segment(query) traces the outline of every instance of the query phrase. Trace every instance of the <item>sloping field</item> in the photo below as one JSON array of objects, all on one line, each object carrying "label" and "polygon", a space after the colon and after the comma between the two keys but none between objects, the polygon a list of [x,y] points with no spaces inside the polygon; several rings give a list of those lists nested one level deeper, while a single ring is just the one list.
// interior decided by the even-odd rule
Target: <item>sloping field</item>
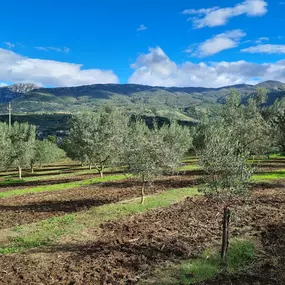
[{"label": "sloping field", "polygon": [[[179,175],[162,177],[147,187],[147,198],[144,205],[139,205],[140,183],[136,179],[122,177],[118,174],[107,174],[108,181],[97,181],[95,174],[76,174],[77,170],[71,170],[75,174],[64,178],[72,180],[55,182],[54,178],[48,179],[48,173],[43,174],[44,185],[29,185],[13,183],[9,184],[8,190],[0,185],[0,193],[15,193],[0,200],[0,284],[192,284],[200,278],[201,273],[191,270],[180,270],[180,264],[189,264],[209,248],[219,249],[221,237],[222,204],[208,200],[198,194],[196,189],[198,177],[202,174],[192,161],[188,169],[181,170]],[[260,173],[255,175],[252,183],[253,199],[237,202],[232,206],[233,214],[231,225],[231,238],[242,238],[255,244],[256,254],[253,265],[247,267],[241,271],[215,276],[219,269],[210,276],[210,280],[199,284],[285,284],[284,267],[285,248],[284,243],[285,187],[285,160],[273,159],[259,162]],[[23,191],[43,186],[45,191]],[[70,183],[75,183],[73,188],[64,187]]]}]

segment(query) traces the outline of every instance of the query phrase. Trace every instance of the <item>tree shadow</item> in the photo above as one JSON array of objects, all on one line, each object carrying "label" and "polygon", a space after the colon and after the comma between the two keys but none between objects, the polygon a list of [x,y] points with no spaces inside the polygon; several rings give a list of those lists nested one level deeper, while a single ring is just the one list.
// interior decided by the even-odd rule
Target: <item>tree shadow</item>
[{"label": "tree shadow", "polygon": [[[161,179],[153,181],[154,182],[147,183],[147,188],[166,188],[170,189],[190,187],[193,186],[197,184],[193,178],[194,177],[188,178],[184,176],[176,176],[176,178],[172,177],[170,177],[166,179]],[[136,187],[138,188],[142,186],[142,182],[140,180],[134,179],[126,179],[128,180],[120,181],[115,181],[105,182],[100,185],[100,187],[105,188],[120,188],[118,189],[125,188],[132,188]]]},{"label": "tree shadow", "polygon": [[21,205],[0,205],[0,211],[3,212],[11,211],[16,213],[23,212],[58,212],[69,213],[76,212],[88,209],[92,207],[100,206],[114,202],[116,202],[120,199],[112,198],[107,199],[103,198],[94,199],[84,199],[78,200],[62,201],[46,201]]},{"label": "tree shadow", "polygon": [[71,177],[68,179],[69,178],[64,179],[48,180],[44,180],[21,182],[10,183],[4,184],[0,184],[0,189],[10,188],[8,189],[11,190],[11,188],[24,187],[46,186],[51,185],[61,184],[65,183],[81,181],[83,179],[81,178]]},{"label": "tree shadow", "polygon": [[251,189],[253,190],[262,189],[266,190],[267,189],[284,189],[285,191],[285,185],[284,183],[276,182],[253,182],[255,183],[251,183]]}]

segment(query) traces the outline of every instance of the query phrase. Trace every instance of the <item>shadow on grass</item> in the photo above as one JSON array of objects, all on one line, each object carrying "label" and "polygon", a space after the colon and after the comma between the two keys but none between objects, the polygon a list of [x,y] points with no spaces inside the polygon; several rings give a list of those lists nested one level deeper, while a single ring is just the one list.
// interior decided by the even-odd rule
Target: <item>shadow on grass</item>
[{"label": "shadow on grass", "polygon": [[273,183],[267,182],[253,182],[255,183],[251,183],[251,189],[254,190],[262,189],[266,190],[267,189],[284,189],[285,191],[285,187],[284,183],[276,182],[278,183],[271,182]]},{"label": "shadow on grass", "polygon": [[13,182],[5,184],[0,183],[0,192],[4,192],[2,190],[6,188],[9,188],[9,191],[13,189],[11,188],[15,188],[25,186],[29,187],[38,186],[43,186],[60,184],[64,183],[75,182],[82,180],[81,178],[76,178],[76,176],[74,177],[67,178],[65,179],[47,180],[41,180],[22,182]]},{"label": "shadow on grass", "polygon": [[[173,176],[166,179],[160,179],[150,183],[147,183],[146,188],[147,186],[146,191],[150,188],[162,188],[169,189],[182,188],[191,187],[197,184],[193,177],[189,177],[182,175],[179,176]],[[142,186],[142,182],[136,179],[127,179],[123,181],[118,181],[106,182],[100,185],[100,187],[105,188],[125,188],[140,187]]]},{"label": "shadow on grass", "polygon": [[87,210],[92,207],[96,206],[100,206],[114,202],[118,202],[119,199],[102,199],[104,198],[99,199],[93,198],[95,199],[86,199],[66,201],[50,201],[38,202],[33,204],[19,205],[14,206],[12,205],[0,205],[0,211],[3,212],[12,211],[16,213],[23,212],[32,212],[30,213],[37,212],[58,212],[69,213],[76,212],[84,210]]}]

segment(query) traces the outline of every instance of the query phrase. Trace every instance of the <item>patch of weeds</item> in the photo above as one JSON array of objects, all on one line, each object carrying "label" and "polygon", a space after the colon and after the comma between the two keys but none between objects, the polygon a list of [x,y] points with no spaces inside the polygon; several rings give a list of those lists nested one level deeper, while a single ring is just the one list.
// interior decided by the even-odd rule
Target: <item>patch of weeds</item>
[{"label": "patch of weeds", "polygon": [[[153,284],[160,285],[164,285],[177,284],[182,285],[194,284],[214,277],[221,272],[224,268],[222,264],[219,252],[214,249],[208,249],[195,259],[193,259],[184,262],[178,265],[174,265],[167,269],[159,269],[154,272],[153,276],[144,280],[139,283],[141,285]],[[236,239],[231,241],[228,254],[228,265],[227,269],[230,273],[239,271],[245,268],[255,259],[255,253],[254,244],[250,241]]]},{"label": "patch of weeds", "polygon": [[[66,215],[61,217],[53,217],[49,219],[40,222],[34,231],[24,234],[24,235],[12,238],[9,244],[5,246],[0,247],[0,253],[3,254],[14,253],[25,250],[31,248],[52,244],[56,239],[64,234],[67,234],[73,230],[80,230],[79,224],[77,227],[72,227],[75,221],[74,215]],[[20,229],[22,230],[25,228],[23,227]]]}]

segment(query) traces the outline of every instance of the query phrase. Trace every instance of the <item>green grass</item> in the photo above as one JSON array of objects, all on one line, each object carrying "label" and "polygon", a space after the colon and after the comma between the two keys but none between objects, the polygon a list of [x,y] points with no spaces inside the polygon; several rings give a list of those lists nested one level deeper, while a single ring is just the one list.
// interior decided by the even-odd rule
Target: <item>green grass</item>
[{"label": "green grass", "polygon": [[263,173],[253,175],[252,178],[253,181],[258,182],[274,180],[285,179],[285,171],[284,169],[273,172]]},{"label": "green grass", "polygon": [[198,165],[194,164],[193,165],[191,164],[189,165],[185,165],[178,168],[178,171],[182,171],[193,170],[197,170],[202,168]]},{"label": "green grass", "polygon": [[54,191],[65,190],[88,185],[105,182],[118,180],[123,179],[127,176],[123,175],[109,175],[111,176],[106,176],[103,178],[98,177],[91,179],[84,180],[73,182],[64,183],[52,185],[48,185],[30,188],[24,189],[17,189],[5,192],[0,192],[0,198],[9,198],[7,197],[22,195],[27,194],[38,193],[47,191],[50,192]]},{"label": "green grass", "polygon": [[[221,272],[224,268],[221,262],[221,259],[217,250],[208,249],[195,259],[188,260],[177,265],[174,265],[169,268],[159,268],[149,277],[139,283],[141,285],[154,284],[158,285],[183,284],[185,285],[192,284],[212,278]],[[236,239],[231,241],[228,254],[228,266],[227,268],[228,272],[235,272],[245,268],[255,259],[255,251],[254,244],[250,241]]]},{"label": "green grass", "polygon": [[285,155],[283,154],[270,154],[270,158],[280,158],[285,159]]},{"label": "green grass", "polygon": [[[127,202],[122,202],[113,204],[109,204],[98,207],[94,207],[84,212],[62,216],[44,220],[38,223],[16,227],[11,230],[9,242],[5,244],[0,245],[0,254],[6,254],[20,252],[27,249],[41,246],[52,245],[56,243],[60,237],[68,235],[69,237],[76,236],[76,240],[80,240],[80,233],[89,228],[97,228],[103,222],[111,220],[116,220],[128,216],[144,212],[148,210],[162,207],[166,207],[182,200],[189,196],[199,195],[196,188],[184,188],[180,189],[173,189],[160,194],[146,197],[145,201],[142,206],[139,202],[139,198],[131,200]],[[90,238],[94,240],[93,233]],[[86,239],[85,234],[83,239]]]},{"label": "green grass", "polygon": [[24,183],[25,181],[24,179],[20,179],[6,178],[5,180],[0,182],[0,185],[8,185],[18,183]]}]

